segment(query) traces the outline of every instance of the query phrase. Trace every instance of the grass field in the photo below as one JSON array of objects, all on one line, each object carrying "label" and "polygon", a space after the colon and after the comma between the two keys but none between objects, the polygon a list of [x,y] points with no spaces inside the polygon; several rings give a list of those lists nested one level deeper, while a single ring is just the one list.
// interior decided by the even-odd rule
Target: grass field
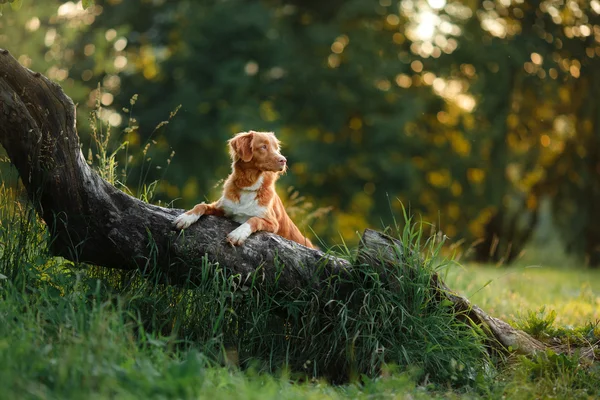
[{"label": "grass field", "polygon": [[506,267],[468,265],[464,266],[455,266],[449,269],[446,276],[446,283],[452,288],[459,291],[491,315],[509,321],[522,319],[530,311],[535,311],[545,307],[546,311],[556,310],[556,324],[562,326],[579,326],[591,321],[600,320],[600,271],[580,268],[561,268],[554,266],[516,266]]},{"label": "grass field", "polygon": [[[139,276],[121,274],[52,257],[47,250],[49,236],[30,208],[15,201],[5,201],[0,209],[0,399],[211,398],[217,399],[460,398],[592,398],[600,396],[600,367],[571,356],[544,353],[530,358],[488,356],[481,334],[455,319],[451,309],[435,302],[428,288],[429,274],[437,261],[436,257],[395,292],[368,268],[355,276],[357,288],[348,301],[330,301],[334,314],[324,313],[319,305],[335,298],[335,293],[302,291],[297,299],[284,295],[276,298],[252,288],[245,294],[236,293],[222,274],[208,274],[200,287],[181,289],[166,287]],[[452,265],[442,272],[448,285],[464,294],[490,314],[509,321],[538,336],[560,336],[562,340],[593,341],[600,337],[598,324],[600,299],[600,271],[579,268],[467,266]],[[241,369],[233,365],[228,352],[232,345],[247,360]],[[331,376],[331,365],[342,370],[347,378],[335,385],[324,377]],[[405,229],[402,239],[406,245],[418,241],[420,230]],[[388,278],[403,279],[404,268],[388,270]],[[283,322],[278,315],[282,310],[297,317]],[[11,194],[1,188],[4,200]]]}]

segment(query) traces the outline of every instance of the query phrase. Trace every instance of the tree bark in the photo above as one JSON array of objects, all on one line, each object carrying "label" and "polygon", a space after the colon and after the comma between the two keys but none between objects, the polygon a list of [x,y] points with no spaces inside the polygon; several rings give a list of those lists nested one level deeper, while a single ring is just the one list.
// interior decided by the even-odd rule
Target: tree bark
[{"label": "tree bark", "polygon": [[[352,265],[349,261],[314,250],[266,232],[255,233],[240,247],[231,247],[224,239],[238,224],[225,218],[206,216],[183,232],[175,232],[171,226],[173,218],[183,211],[151,205],[126,194],[105,181],[87,164],[81,151],[75,124],[75,106],[59,86],[40,74],[23,67],[5,50],[0,49],[0,141],[17,170],[38,214],[43,218],[53,236],[51,247],[53,253],[77,262],[89,263],[109,268],[147,272],[157,267],[168,284],[180,284],[189,279],[193,282],[200,277],[204,259],[224,266],[230,274],[239,275],[242,284],[257,270],[261,271],[262,282],[278,280],[278,287],[285,291],[330,284],[330,277],[351,273]],[[458,312],[480,326],[505,349],[511,348],[524,353],[532,353],[547,346],[502,321],[489,316],[466,299],[454,293],[434,273],[431,284],[440,296],[453,302]],[[407,255],[401,243],[381,233],[366,230],[362,238],[357,260],[375,267],[384,262],[404,262]],[[340,296],[352,289],[340,280]]]}]

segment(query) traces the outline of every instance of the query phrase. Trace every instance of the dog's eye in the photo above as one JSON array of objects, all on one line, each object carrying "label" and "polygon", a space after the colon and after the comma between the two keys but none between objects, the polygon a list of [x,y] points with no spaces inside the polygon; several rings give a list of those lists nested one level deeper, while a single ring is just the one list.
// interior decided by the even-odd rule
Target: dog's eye
[{"label": "dog's eye", "polygon": [[266,150],[267,149],[267,145],[262,145],[261,148],[262,149]]}]

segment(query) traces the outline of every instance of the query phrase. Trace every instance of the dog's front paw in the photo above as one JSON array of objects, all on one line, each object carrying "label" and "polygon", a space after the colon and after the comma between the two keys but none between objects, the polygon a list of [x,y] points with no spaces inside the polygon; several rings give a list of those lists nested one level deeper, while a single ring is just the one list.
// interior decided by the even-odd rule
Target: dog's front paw
[{"label": "dog's front paw", "polygon": [[242,245],[252,232],[250,225],[247,223],[245,223],[240,226],[228,234],[227,241],[231,244],[235,246]]},{"label": "dog's front paw", "polygon": [[180,230],[188,228],[191,224],[195,223],[200,217],[200,216],[201,215],[184,213],[180,215],[173,221],[173,225],[176,229]]}]

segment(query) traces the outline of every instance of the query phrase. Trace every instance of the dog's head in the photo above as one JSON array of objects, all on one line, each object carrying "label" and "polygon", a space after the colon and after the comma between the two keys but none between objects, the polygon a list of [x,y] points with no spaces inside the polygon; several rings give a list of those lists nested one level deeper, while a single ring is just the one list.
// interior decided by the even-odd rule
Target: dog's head
[{"label": "dog's head", "polygon": [[280,154],[280,142],[272,132],[262,132],[251,131],[239,133],[228,141],[229,144],[230,154],[234,164],[239,163],[244,167],[252,167],[262,171],[282,172],[286,170],[287,159]]}]

